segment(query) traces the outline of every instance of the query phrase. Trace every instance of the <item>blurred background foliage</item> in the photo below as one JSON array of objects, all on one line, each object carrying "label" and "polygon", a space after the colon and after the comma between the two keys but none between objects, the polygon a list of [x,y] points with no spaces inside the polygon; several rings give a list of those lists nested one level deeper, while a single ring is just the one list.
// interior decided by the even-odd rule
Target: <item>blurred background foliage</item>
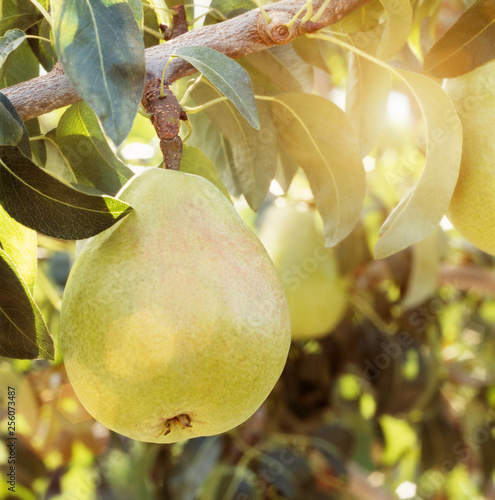
[{"label": "blurred background foliage", "polygon": [[[424,161],[423,126],[419,110],[404,89],[397,85],[388,97],[388,114],[376,145],[365,159],[368,189],[361,220],[351,235],[331,252],[347,285],[345,291],[347,304],[337,322],[319,338],[293,342],[283,376],[264,405],[247,422],[227,434],[168,445],[135,442],[110,431],[92,419],[78,401],[68,381],[60,355],[58,325],[63,289],[76,252],[76,244],[39,236],[36,299],[57,345],[55,362],[0,359],[1,383],[17,388],[17,483],[15,497],[2,487],[1,499],[145,500],[384,499],[494,499],[495,425],[495,281],[494,258],[474,248],[459,236],[446,219],[431,237],[386,259],[374,260],[371,253],[387,214],[417,181]],[[314,204],[304,174],[298,171],[286,195],[275,181],[258,213],[253,212],[242,197],[233,200],[242,217],[257,232],[268,210],[295,202],[310,209]],[[155,133],[148,120],[138,115],[133,131],[117,152],[128,165],[153,166],[161,161]],[[348,55],[339,49],[327,49],[322,56],[332,75],[315,68],[313,91],[340,104],[345,95]],[[416,7],[431,8],[430,24],[418,28],[416,48],[429,45],[454,22],[465,7],[461,1],[431,2],[416,2]],[[7,401],[0,401],[0,467],[3,478],[7,470]],[[63,110],[39,118],[42,133],[53,129],[61,115]],[[399,61],[415,61],[408,46],[399,55]],[[47,147],[47,153],[56,164],[56,152]],[[153,43],[152,34],[147,33],[147,46]],[[148,13],[146,18],[151,24],[158,22]],[[328,296],[328,309],[335,299]]]}]

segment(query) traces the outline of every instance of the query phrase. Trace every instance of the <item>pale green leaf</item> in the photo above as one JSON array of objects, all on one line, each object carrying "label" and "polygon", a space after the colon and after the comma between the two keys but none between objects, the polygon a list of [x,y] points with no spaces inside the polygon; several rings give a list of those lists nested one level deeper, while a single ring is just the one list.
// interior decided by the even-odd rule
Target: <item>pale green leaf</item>
[{"label": "pale green leaf", "polygon": [[386,60],[395,55],[405,44],[412,29],[412,8],[410,0],[380,0],[385,12],[387,20],[385,29],[382,35],[380,43],[377,52],[377,57]]},{"label": "pale green leaf", "polygon": [[290,45],[284,45],[253,53],[241,59],[247,68],[252,67],[254,72],[261,83],[265,79],[258,73],[261,73],[273,85],[284,92],[311,92],[313,87],[313,67],[304,61]]},{"label": "pale green leaf", "polygon": [[438,228],[424,239],[416,243],[411,247],[412,255],[411,269],[409,273],[407,287],[405,293],[401,299],[401,309],[406,310],[416,308],[435,294],[438,288],[438,277],[439,265],[442,254],[442,249],[445,242],[440,228]]},{"label": "pale green leaf", "polygon": [[427,137],[425,166],[416,187],[400,202],[385,222],[381,229],[381,237],[374,249],[375,258],[383,258],[425,238],[437,227],[446,212],[455,187],[459,171],[461,155],[462,133],[461,123],[451,101],[441,87],[432,80],[422,75],[403,70],[395,70],[396,74],[406,83],[416,98],[422,110]]},{"label": "pale green leaf", "polygon": [[180,167],[180,171],[197,175],[204,177],[214,185],[230,200],[229,192],[220,178],[211,160],[198,148],[184,144],[183,147]]},{"label": "pale green leaf", "polygon": [[96,115],[86,102],[80,102],[69,107],[61,117],[57,129],[57,142],[61,152],[71,165],[72,169],[76,170],[96,188],[111,195],[115,195],[127,181],[133,176],[133,172],[118,158],[108,144],[98,122]]},{"label": "pale green leaf", "polygon": [[36,232],[20,224],[9,216],[0,205],[0,244],[2,249],[11,257],[24,281],[32,294],[34,293],[34,287],[36,278],[37,260],[37,241]]},{"label": "pale green leaf", "polygon": [[240,64],[221,53],[207,47],[197,46],[189,46],[178,49],[175,54],[188,62],[201,72],[219,91],[229,99],[254,128],[259,129],[260,123],[255,102],[252,83],[246,71]]},{"label": "pale green leaf", "polygon": [[366,156],[373,148],[378,138],[386,114],[388,98],[391,86],[391,76],[388,70],[363,57],[355,54],[350,54],[349,71],[347,83],[346,102],[346,112],[354,126],[359,138],[362,157]]},{"label": "pale green leaf", "polygon": [[0,66],[2,66],[6,59],[9,54],[13,51],[25,40],[26,36],[22,30],[18,29],[14,29],[6,32],[4,36],[0,40]]},{"label": "pale green leaf", "polygon": [[[260,130],[256,130],[245,121],[235,107],[229,101],[225,101],[208,108],[204,111],[215,126],[228,141],[232,154],[232,161],[230,161],[232,181],[244,195],[251,208],[257,209],[269,191],[270,183],[275,175],[277,156],[275,128],[271,116],[270,104],[264,101],[257,101],[257,108],[260,119],[261,126]],[[191,94],[192,99],[199,103],[203,103],[219,97],[219,92],[206,84],[199,84]]]},{"label": "pale green leaf", "polygon": [[53,341],[49,333],[41,313],[33,298],[29,289],[18,270],[14,261],[5,250],[0,249],[0,281],[2,285],[0,289],[0,356],[22,359],[32,359],[36,358],[53,359],[54,355]]},{"label": "pale green leaf", "polygon": [[119,145],[130,131],[137,111],[144,87],[145,75],[145,63],[143,37],[129,4],[120,0],[52,0],[51,5],[54,24],[53,26],[55,45],[66,74],[79,95],[93,108],[105,131],[115,144]]},{"label": "pale green leaf", "polygon": [[242,194],[234,175],[232,152],[229,142],[214,125],[205,113],[189,114],[189,119],[193,125],[194,131],[188,140],[188,144],[196,147],[202,151],[210,160],[215,167],[222,181],[232,195],[237,197]]},{"label": "pale green leaf", "polygon": [[358,141],[351,123],[343,111],[330,101],[316,95],[296,93],[288,93],[276,97],[272,102],[274,120],[279,134],[287,149],[305,171],[315,198],[316,205],[324,221],[326,242],[327,246],[334,246],[348,235],[358,220],[362,207],[365,191],[365,172],[360,156]]}]

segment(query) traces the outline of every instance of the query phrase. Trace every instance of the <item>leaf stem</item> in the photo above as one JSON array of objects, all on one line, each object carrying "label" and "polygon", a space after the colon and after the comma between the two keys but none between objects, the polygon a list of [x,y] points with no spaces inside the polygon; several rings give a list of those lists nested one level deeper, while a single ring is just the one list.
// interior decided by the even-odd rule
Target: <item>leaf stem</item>
[{"label": "leaf stem", "polygon": [[164,83],[166,71],[173,58],[178,57],[177,55],[171,54],[169,57],[165,66],[162,73],[160,85],[160,97],[162,98],[165,96],[164,91]]},{"label": "leaf stem", "polygon": [[270,23],[272,19],[271,18],[268,14],[263,7],[260,2],[260,0],[252,0],[257,6],[260,10],[264,18],[268,25]]},{"label": "leaf stem", "polygon": [[360,56],[361,56],[390,71],[395,74],[400,78],[405,81],[400,74],[393,67],[386,63],[374,57],[352,45],[338,39],[333,36],[329,36],[322,33],[317,33],[315,34],[306,34],[306,36],[310,38],[314,38],[324,40],[333,43],[349,50]]},{"label": "leaf stem", "polygon": [[34,39],[38,39],[44,41],[45,41],[53,45],[53,41],[47,38],[39,36],[33,35],[26,35],[26,38]]},{"label": "leaf stem", "polygon": [[191,92],[199,83],[202,79],[203,75],[202,72],[193,82],[192,84],[188,86],[183,96],[179,102],[181,106],[185,103]]},{"label": "leaf stem", "polygon": [[51,16],[37,0],[30,0],[37,8],[44,17],[51,27],[53,27],[53,21]]},{"label": "leaf stem", "polygon": [[164,38],[163,34],[146,26],[143,26],[143,31],[144,31],[152,35],[161,40],[165,39]]},{"label": "leaf stem", "polygon": [[195,107],[192,107],[182,106],[182,109],[186,112],[190,114],[194,114],[202,111],[219,102],[221,102],[229,99],[228,97],[222,96]]},{"label": "leaf stem", "polygon": [[311,22],[317,22],[323,14],[324,12],[328,6],[331,0],[325,0],[316,13],[310,18]]}]

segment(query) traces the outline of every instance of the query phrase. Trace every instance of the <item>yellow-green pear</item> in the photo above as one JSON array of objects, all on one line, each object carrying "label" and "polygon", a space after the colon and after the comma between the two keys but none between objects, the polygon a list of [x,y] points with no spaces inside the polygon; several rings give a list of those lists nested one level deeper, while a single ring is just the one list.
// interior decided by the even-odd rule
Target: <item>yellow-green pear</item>
[{"label": "yellow-green pear", "polygon": [[61,325],[61,347],[68,376],[79,399],[92,416],[110,429],[136,440],[164,443],[225,432],[243,422],[259,408],[277,382],[285,363],[290,343],[290,316],[282,284],[274,266],[259,240],[240,218],[232,205],[218,189],[202,177],[174,171],[152,168],[130,180],[117,197],[135,208],[130,215],[88,241],[82,249],[71,272],[63,298]]},{"label": "yellow-green pear", "polygon": [[444,88],[454,104],[461,121],[463,129],[463,146],[461,166],[458,181],[447,214],[448,218],[459,233],[475,246],[488,253],[495,255],[495,134],[494,130],[495,114],[495,60],[462,76],[445,81]]},{"label": "yellow-green pear", "polygon": [[340,322],[348,306],[347,281],[339,274],[338,263],[332,250],[325,248],[322,223],[319,214],[305,203],[270,207],[264,215],[261,224],[259,235],[277,269],[282,280],[288,301],[291,319],[293,340],[303,340],[321,337],[329,333]]}]

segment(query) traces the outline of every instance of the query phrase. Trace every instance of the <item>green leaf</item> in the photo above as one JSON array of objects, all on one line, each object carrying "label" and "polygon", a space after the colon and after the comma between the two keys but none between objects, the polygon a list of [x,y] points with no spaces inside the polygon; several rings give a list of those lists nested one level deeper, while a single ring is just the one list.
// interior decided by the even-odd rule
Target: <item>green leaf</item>
[{"label": "green leaf", "polygon": [[277,140],[278,152],[277,168],[275,178],[278,183],[284,192],[286,194],[299,167],[295,159],[291,156],[280,138]]},{"label": "green leaf", "polygon": [[8,56],[6,61],[0,69],[0,88],[11,86],[38,76],[40,67],[38,59],[34,54],[28,44],[21,44],[17,49]]},{"label": "green leaf", "polygon": [[39,168],[20,152],[17,148],[10,146],[0,146],[0,202],[7,213],[20,223],[45,235],[63,239],[84,239],[95,235],[108,228],[131,212],[132,208],[125,203],[110,197],[89,195],[78,191],[46,171]]},{"label": "green leaf", "polygon": [[424,70],[431,75],[442,78],[453,78],[468,72],[486,63],[495,57],[495,2],[491,0],[478,0],[460,16],[456,23],[441,37],[425,56],[424,63]]},{"label": "green leaf", "polygon": [[[294,49],[289,45],[284,45],[253,53],[241,60],[249,66],[265,75],[271,83],[275,85],[283,92],[311,92],[313,88],[313,67],[301,59]],[[261,82],[264,79],[259,78]]]},{"label": "green leaf", "polygon": [[409,35],[412,29],[413,12],[410,0],[380,0],[386,14],[387,22],[384,32],[381,38],[377,53],[378,58],[386,60],[395,55],[406,43]]},{"label": "green leaf", "polygon": [[17,146],[25,156],[31,157],[31,149],[28,134],[23,122],[12,104],[4,94],[0,93],[0,116],[1,120],[0,131],[0,144]]},{"label": "green leaf", "polygon": [[358,55],[351,53],[349,63],[349,71],[347,83],[346,102],[346,111],[357,132],[360,141],[361,157],[366,156],[374,147],[378,138],[386,114],[388,98],[391,86],[391,76],[388,70]]},{"label": "green leaf", "polygon": [[145,59],[142,35],[128,3],[117,0],[52,0],[55,45],[66,74],[79,95],[89,104],[96,113],[105,131],[115,144],[119,145],[125,138],[131,129],[137,111],[144,87],[145,75]]},{"label": "green leaf", "polygon": [[0,20],[0,36],[4,36],[9,30],[18,29],[25,31],[38,22],[42,19],[42,15],[38,12],[33,14],[18,14],[7,17]]},{"label": "green leaf", "polygon": [[437,292],[438,286],[438,274],[440,261],[442,254],[443,235],[439,227],[424,239],[416,243],[411,247],[412,255],[411,269],[409,273],[407,287],[400,304],[403,310],[410,310],[419,306]]},{"label": "green leaf", "polygon": [[[159,23],[157,15],[155,9],[151,8],[147,6],[143,6],[144,17],[143,18],[143,26],[149,28],[159,33]],[[143,31],[143,37],[145,48],[148,48],[155,45],[159,45],[160,41],[157,37],[147,31]]]},{"label": "green leaf", "polygon": [[134,17],[141,30],[143,26],[144,13],[143,8],[143,6],[141,0],[128,0],[128,2],[131,8]]},{"label": "green leaf", "polygon": [[312,38],[304,36],[299,36],[291,44],[298,56],[309,64],[322,70],[330,74],[330,70],[321,52],[318,39]]},{"label": "green leaf", "polygon": [[[250,10],[256,7],[256,6],[252,0],[212,0],[211,7],[221,12],[225,17],[230,18],[234,17]],[[215,24],[220,21],[219,16],[215,13],[209,13],[205,19],[205,25]]]},{"label": "green leaf", "polygon": [[61,117],[57,129],[57,142],[62,153],[69,162],[72,168],[76,170],[96,188],[114,196],[126,182],[133,176],[133,172],[117,157],[106,141],[95,114],[88,104],[84,102],[80,102],[69,107]]},{"label": "green leaf", "polygon": [[[233,105],[227,100],[209,108],[204,111],[215,126],[228,141],[231,148],[233,159],[230,163],[233,182],[244,195],[249,205],[255,210],[259,207],[269,190],[271,180],[274,178],[276,167],[276,133],[271,117],[270,105],[260,100],[257,105],[261,123],[261,129],[257,130],[248,125]],[[204,83],[197,86],[190,95],[194,101],[203,103],[218,97],[220,92]]]},{"label": "green leaf", "polygon": [[36,279],[37,261],[37,241],[36,232],[28,228],[23,226],[9,216],[0,205],[0,244],[2,249],[7,252],[15,264],[20,275],[32,294],[34,293],[34,287]]},{"label": "green leaf", "polygon": [[22,359],[33,359],[37,358],[54,359],[54,348],[52,340],[40,311],[34,301],[27,285],[23,280],[14,261],[4,250],[0,248],[0,356]]},{"label": "green leaf", "polygon": [[359,145],[352,126],[344,112],[333,103],[321,97],[309,94],[291,93],[278,96],[272,102],[274,120],[279,134],[289,152],[304,170],[308,179],[315,198],[316,205],[324,221],[326,242],[326,246],[334,246],[347,236],[359,219],[365,192],[365,174],[359,151]]},{"label": "green leaf", "polygon": [[56,139],[57,129],[52,129],[44,135],[44,141],[47,152],[47,159],[44,168],[59,177],[66,182],[70,184],[74,184],[78,183],[77,174],[72,168],[69,162],[60,149]]},{"label": "green leaf", "polygon": [[13,51],[25,40],[26,36],[23,31],[18,29],[14,29],[6,32],[6,33],[0,40],[0,66],[2,66],[6,59],[9,54]]},{"label": "green leaf", "polygon": [[7,98],[2,94],[0,94],[0,144],[17,145],[21,140],[23,136],[23,131],[22,127],[6,107],[6,102]]},{"label": "green leaf", "polygon": [[194,132],[188,140],[188,144],[196,147],[202,151],[210,160],[215,167],[222,181],[232,195],[237,197],[242,194],[237,181],[234,176],[233,160],[231,147],[228,141],[215,126],[211,121],[206,113],[189,114],[189,119],[192,123]]},{"label": "green leaf", "polygon": [[213,164],[207,156],[198,148],[184,144],[183,147],[180,168],[181,172],[189,173],[201,176],[207,179],[214,185],[230,200],[230,196],[228,191],[224,184],[221,180]]},{"label": "green leaf", "polygon": [[249,76],[244,68],[240,64],[221,53],[207,47],[195,46],[181,47],[174,53],[191,64],[199,71],[224,95],[230,100],[251,125],[256,129],[260,129],[260,123],[255,102],[252,83]]},{"label": "green leaf", "polygon": [[381,229],[381,237],[374,249],[375,258],[383,258],[425,238],[437,227],[447,210],[458,176],[461,156],[462,126],[451,101],[441,87],[429,78],[422,75],[403,70],[394,70],[411,90],[420,105],[425,123],[427,141],[425,166],[416,187],[401,201],[387,219]]}]

